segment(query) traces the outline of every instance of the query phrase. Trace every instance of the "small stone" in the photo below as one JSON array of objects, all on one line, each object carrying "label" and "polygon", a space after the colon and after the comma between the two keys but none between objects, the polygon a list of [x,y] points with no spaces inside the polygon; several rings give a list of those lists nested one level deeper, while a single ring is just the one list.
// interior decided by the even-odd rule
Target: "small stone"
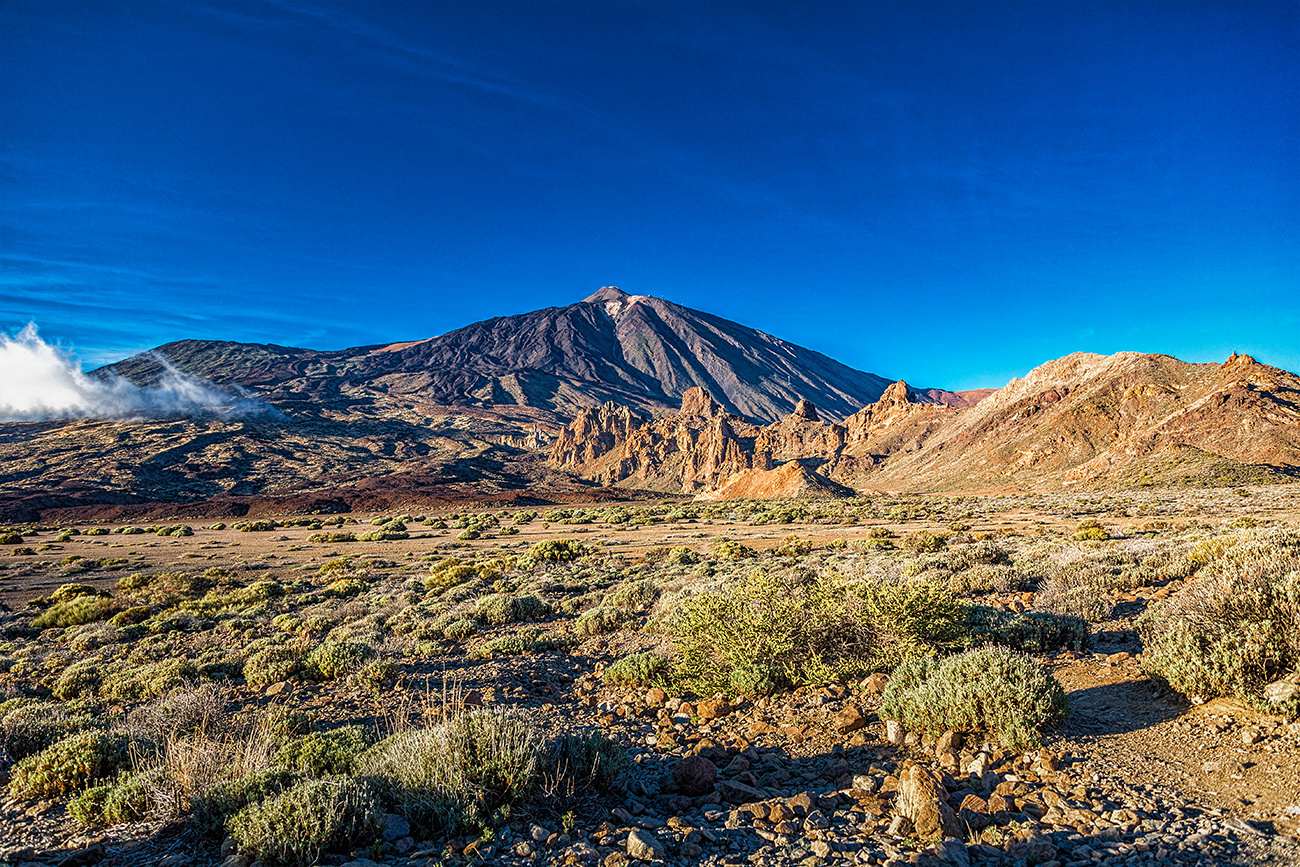
[{"label": "small stone", "polygon": [[537,825],[533,825],[530,829],[529,835],[534,842],[543,843],[550,837],[550,832],[543,828]]},{"label": "small stone", "polygon": [[894,720],[888,720],[885,722],[886,734],[886,740],[893,745],[898,746],[904,743],[906,736],[906,732],[901,722]]},{"label": "small stone", "polygon": [[627,855],[622,852],[615,851],[608,854],[602,862],[605,867],[626,867],[629,862]]},{"label": "small stone", "polygon": [[867,692],[872,695],[881,695],[887,686],[889,681],[889,675],[877,672],[870,675],[864,683],[864,687]]},{"label": "small stone", "polygon": [[264,694],[269,697],[281,697],[289,695],[292,691],[293,687],[291,683],[287,681],[281,681],[267,687]]},{"label": "small stone", "polygon": [[227,856],[221,863],[221,867],[249,867],[250,863],[250,859],[244,855],[236,853]]},{"label": "small stone", "polygon": [[868,724],[867,720],[858,707],[850,704],[842,708],[833,718],[833,725],[840,734],[848,734],[860,730]]},{"label": "small stone", "polygon": [[647,692],[646,699],[646,703],[653,706],[658,706],[663,705],[666,699],[666,695],[664,691],[657,687],[653,687]]},{"label": "small stone", "polygon": [[833,851],[831,847],[826,841],[816,840],[809,847],[812,854],[820,858],[826,858],[830,856]]},{"label": "small stone", "polygon": [[1263,690],[1264,699],[1272,704],[1291,700],[1300,696],[1300,685],[1292,680],[1292,676],[1266,685]]},{"label": "small stone", "polygon": [[961,733],[953,731],[948,731],[941,735],[935,747],[936,756],[941,756],[944,754],[954,753],[961,748],[963,741]]},{"label": "small stone", "polygon": [[533,845],[528,841],[519,841],[512,849],[517,856],[525,858],[530,857],[533,853]]},{"label": "small stone", "polygon": [[1260,742],[1263,738],[1262,734],[1258,729],[1248,728],[1241,731],[1241,741],[1243,745],[1249,746]]},{"label": "small stone", "polygon": [[1110,654],[1106,658],[1106,662],[1113,665],[1127,660],[1131,657],[1131,653],[1125,651]]},{"label": "small stone", "polygon": [[627,842],[627,854],[630,859],[644,861],[663,861],[665,856],[663,847],[653,835],[640,829],[633,829],[629,834]]}]

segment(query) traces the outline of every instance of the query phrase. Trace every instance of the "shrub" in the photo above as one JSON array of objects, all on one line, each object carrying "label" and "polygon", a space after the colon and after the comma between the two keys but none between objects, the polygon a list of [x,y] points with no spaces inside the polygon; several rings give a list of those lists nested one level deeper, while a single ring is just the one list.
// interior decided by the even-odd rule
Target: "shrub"
[{"label": "shrub", "polygon": [[293,865],[315,864],[324,852],[337,848],[341,849],[375,838],[382,826],[381,814],[375,793],[368,784],[344,777],[302,782],[260,803],[249,804],[229,821],[229,831],[242,851],[262,859]]},{"label": "shrub", "polygon": [[890,667],[911,656],[933,653],[936,648],[956,645],[962,640],[966,609],[947,589],[928,584],[891,581],[874,581],[852,584],[830,573],[801,576],[772,575],[760,569],[729,589],[689,596],[668,626],[676,651],[676,679],[683,687],[706,696],[719,690],[736,693],[731,671],[761,665],[763,670],[742,675],[742,682],[802,685],[832,682],[882,667]]},{"label": "shrub", "polygon": [[1104,541],[1110,538],[1110,533],[1095,520],[1085,520],[1079,524],[1073,536],[1074,540],[1079,541]]},{"label": "shrub", "polygon": [[254,652],[244,663],[243,674],[245,681],[251,686],[265,686],[286,680],[299,672],[302,666],[302,659],[300,653],[289,647],[282,645],[273,645]]},{"label": "shrub", "polygon": [[84,531],[83,535],[88,536],[104,536],[109,534],[109,530],[106,528],[89,528]]},{"label": "shrub", "polygon": [[1029,589],[1030,581],[1011,565],[978,563],[953,574],[949,580],[950,586],[955,593],[977,595],[993,592],[1006,593]]},{"label": "shrub", "polygon": [[11,532],[0,532],[0,545],[22,545],[25,539],[17,533]]},{"label": "shrub", "polygon": [[481,622],[496,625],[513,623],[545,616],[550,613],[550,606],[534,596],[517,596],[506,594],[494,594],[478,600],[474,617]]},{"label": "shrub", "polygon": [[801,540],[792,535],[787,537],[777,546],[772,550],[777,556],[796,557],[804,556],[812,552],[812,542],[808,540]]},{"label": "shrub", "polygon": [[549,795],[562,801],[569,801],[586,792],[606,793],[618,788],[630,764],[626,751],[617,743],[600,731],[561,735],[551,742],[546,749],[544,765],[547,769],[545,785]]},{"label": "shrub", "polygon": [[659,589],[654,582],[648,579],[624,581],[613,589],[606,600],[609,605],[620,612],[631,613],[645,610],[651,607],[660,595]]},{"label": "shrub", "polygon": [[445,639],[455,642],[461,642],[467,639],[477,631],[477,627],[473,620],[463,618],[450,622],[443,630],[442,634]]},{"label": "shrub", "polygon": [[943,550],[946,545],[946,539],[943,535],[935,534],[925,529],[908,537],[904,543],[905,547],[916,552],[937,552]]},{"label": "shrub", "polygon": [[1014,751],[1039,745],[1041,729],[1065,716],[1066,694],[1054,677],[1029,657],[1006,648],[987,647],[941,659],[916,657],[901,664],[895,671],[883,695],[879,713],[883,718],[899,720],[906,728],[937,735],[949,730],[989,734]]},{"label": "shrub", "polygon": [[277,528],[281,525],[274,520],[253,520],[237,522],[231,526],[237,530],[243,532],[267,532]]},{"label": "shrub", "polygon": [[1137,624],[1145,645],[1143,663],[1147,670],[1186,694],[1207,697],[1232,696],[1247,700],[1259,700],[1263,686],[1300,666],[1300,533],[1275,530],[1239,541],[1222,552],[1168,600],[1151,608]]},{"label": "shrub", "polygon": [[142,772],[121,775],[113,784],[90,787],[69,802],[68,810],[74,819],[85,825],[104,826],[139,821],[145,818],[153,806],[152,789],[157,784],[156,773]]},{"label": "shrub", "polygon": [[339,543],[354,542],[358,540],[355,534],[348,532],[334,532],[330,533],[313,533],[307,537],[307,542],[318,543]]},{"label": "shrub", "polygon": [[230,819],[247,806],[265,801],[301,782],[301,777],[282,768],[267,768],[214,786],[194,799],[189,821],[205,836],[220,838],[226,835]]},{"label": "shrub", "polygon": [[396,804],[421,834],[451,833],[484,818],[500,806],[513,803],[531,792],[538,781],[542,750],[531,725],[520,717],[497,711],[481,710],[460,715],[433,727],[399,732],[381,741],[358,760],[357,773],[381,781],[387,799]]},{"label": "shrub", "polygon": [[86,730],[66,737],[47,748],[18,762],[13,769],[9,785],[10,796],[22,798],[46,798],[79,791],[94,781],[114,773],[127,763],[126,741],[122,737],[97,730]]},{"label": "shrub", "polygon": [[1072,566],[1066,566],[1057,570],[1040,588],[1035,600],[1037,607],[1054,614],[1076,616],[1091,622],[1104,622],[1110,619],[1114,606],[1106,599],[1103,588],[1085,572]]},{"label": "shrub", "polygon": [[537,543],[529,550],[528,559],[537,562],[571,562],[591,552],[587,547],[576,541],[560,539],[562,540],[549,540]]},{"label": "shrub", "polygon": [[1087,622],[1081,618],[1068,615],[1057,615],[1045,612],[1028,612],[1016,614],[985,606],[974,606],[969,610],[968,625],[972,645],[993,644],[1006,646],[1023,652],[1034,653],[1063,649],[1086,650],[1090,644],[1091,632]]},{"label": "shrub", "polygon": [[32,621],[33,627],[39,629],[74,626],[98,621],[110,617],[118,611],[120,607],[114,600],[102,598],[95,595],[81,595],[56,602]]},{"label": "shrub", "polygon": [[752,558],[757,556],[757,552],[752,548],[735,541],[729,540],[721,543],[714,548],[713,555],[717,560],[736,560]]},{"label": "shrub", "polygon": [[625,688],[644,688],[653,685],[666,685],[670,668],[667,657],[657,652],[648,651],[625,656],[612,663],[604,672],[603,679],[612,685]]},{"label": "shrub", "polygon": [[330,680],[350,674],[363,663],[376,655],[374,649],[368,644],[334,640],[326,640],[309,652],[304,661],[304,669],[314,680]]},{"label": "shrub", "polygon": [[573,625],[574,632],[581,636],[591,636],[603,634],[617,630],[622,626],[625,620],[625,615],[621,612],[612,608],[604,607],[597,607],[581,613]]},{"label": "shrub", "polygon": [[684,546],[674,546],[666,553],[665,560],[669,563],[675,565],[691,565],[700,562],[700,556],[691,548]]},{"label": "shrub", "polygon": [[43,750],[65,737],[87,726],[88,720],[70,717],[64,706],[53,702],[29,701],[9,710],[0,722],[0,748],[15,760],[27,758]]},{"label": "shrub", "polygon": [[359,595],[368,589],[368,583],[360,579],[354,578],[344,578],[332,582],[321,592],[325,597],[346,598]]},{"label": "shrub", "polygon": [[361,726],[353,725],[322,732],[313,732],[288,742],[277,752],[276,761],[290,770],[318,777],[335,774],[348,774],[352,772],[357,758],[376,742],[372,731]]}]

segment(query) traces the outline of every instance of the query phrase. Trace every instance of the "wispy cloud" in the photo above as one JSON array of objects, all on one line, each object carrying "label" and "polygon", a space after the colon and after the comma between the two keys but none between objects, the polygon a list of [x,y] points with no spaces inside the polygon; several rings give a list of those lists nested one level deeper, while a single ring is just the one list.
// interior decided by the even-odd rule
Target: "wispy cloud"
[{"label": "wispy cloud", "polygon": [[145,389],[115,375],[101,378],[83,373],[76,358],[41,339],[34,324],[29,324],[14,336],[0,334],[0,369],[6,374],[0,378],[0,422],[37,421],[67,418],[107,418],[189,416],[238,416],[275,412],[266,404],[246,394],[224,390],[207,381],[179,371],[163,356],[153,358],[164,370],[156,386]]}]

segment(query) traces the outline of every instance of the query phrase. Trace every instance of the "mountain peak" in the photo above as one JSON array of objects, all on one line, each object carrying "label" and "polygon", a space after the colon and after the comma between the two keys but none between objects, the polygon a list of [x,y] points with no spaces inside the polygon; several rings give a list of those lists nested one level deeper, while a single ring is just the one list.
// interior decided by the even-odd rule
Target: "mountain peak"
[{"label": "mountain peak", "polygon": [[598,303],[614,301],[619,302],[627,300],[630,296],[615,286],[606,286],[582,300],[586,303]]}]

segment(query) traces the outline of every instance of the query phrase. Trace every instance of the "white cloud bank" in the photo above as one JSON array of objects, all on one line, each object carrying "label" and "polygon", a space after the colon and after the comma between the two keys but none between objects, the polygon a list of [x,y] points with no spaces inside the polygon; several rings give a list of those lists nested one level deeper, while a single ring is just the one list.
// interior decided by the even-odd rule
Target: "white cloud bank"
[{"label": "white cloud bank", "polygon": [[103,379],[85,374],[73,356],[41,340],[33,322],[15,336],[0,334],[0,422],[37,421],[71,418],[126,418],[184,416],[236,416],[268,412],[267,404],[245,395],[228,393],[208,381],[176,370],[163,356],[154,357],[165,369],[156,387],[142,388],[117,375]]}]

